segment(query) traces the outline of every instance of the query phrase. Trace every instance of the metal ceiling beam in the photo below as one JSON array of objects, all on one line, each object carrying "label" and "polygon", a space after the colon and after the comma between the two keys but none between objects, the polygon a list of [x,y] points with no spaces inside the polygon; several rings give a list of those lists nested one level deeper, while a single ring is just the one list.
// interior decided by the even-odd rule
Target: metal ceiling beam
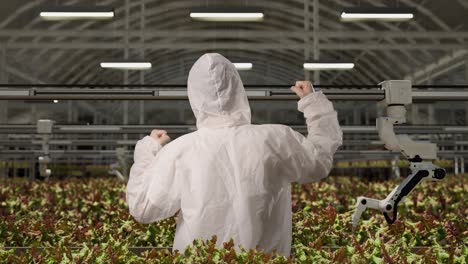
[{"label": "metal ceiling beam", "polygon": [[[349,33],[348,37],[371,38],[381,37],[382,35],[387,36],[393,35],[397,36],[404,36],[410,34],[411,38],[408,39],[413,39],[413,36],[424,38],[426,42],[428,38],[432,38],[431,34],[424,32],[416,31],[418,32],[404,32],[392,31],[388,32],[384,31],[383,32],[375,31],[371,31],[367,32],[367,31],[354,32],[340,31],[342,32],[336,31],[332,31],[329,36],[335,38],[341,38],[342,35],[346,35]],[[161,20],[163,20],[167,17],[159,10],[154,8],[149,8],[152,10],[148,14],[150,19],[148,19],[149,23],[153,25],[157,23],[163,26],[170,24],[161,24]],[[283,10],[286,5],[284,4],[274,4],[270,5],[271,12],[276,12],[286,15],[284,16],[277,16],[283,20],[292,12],[293,13],[299,10],[298,8],[289,8],[287,11]],[[172,10],[178,10],[190,8],[193,2],[174,2],[164,3],[163,6],[164,8]],[[328,15],[332,15],[332,19],[322,19],[325,28],[337,28],[332,26],[340,23],[333,20],[334,13],[337,13],[336,10],[333,10],[333,14],[328,11],[324,13]],[[451,34],[450,38],[454,40],[461,40],[455,36],[464,36],[459,34],[459,32],[446,32],[442,31],[440,32],[436,31],[429,33],[434,33],[435,38],[439,39],[439,36],[443,37],[447,34]],[[122,21],[114,21],[111,28],[118,29],[115,30],[110,31],[112,32],[124,31],[119,29],[123,27]],[[53,25],[56,29],[61,28],[71,23],[65,22],[60,22],[60,26],[59,28],[58,23]],[[138,22],[140,14],[134,14],[131,19],[132,23],[134,22]],[[165,31],[169,39],[174,39],[174,31]],[[278,39],[278,33],[275,31],[269,31],[270,33],[275,34],[274,39]],[[170,23],[180,23],[181,19],[173,19]],[[284,21],[288,21],[288,23],[293,24],[298,20],[290,19]],[[319,36],[322,37],[322,35],[325,36],[329,33],[326,32],[320,32]],[[196,32],[192,32],[196,34],[195,38],[201,35]],[[92,26],[92,25],[97,22],[85,23]],[[382,25],[384,24],[391,25],[391,23],[378,23]],[[301,33],[302,37],[304,36],[303,32],[297,31],[297,32]],[[302,3],[302,1],[295,1],[295,3]],[[296,31],[292,29],[291,33],[296,33]],[[274,24],[265,24],[270,27]],[[100,30],[97,30],[93,33],[99,33]],[[34,24],[39,20],[36,18]],[[256,32],[251,32],[247,34],[256,33]],[[167,15],[173,15],[173,12]],[[369,36],[369,33],[371,33],[373,36]],[[201,31],[205,32],[205,30],[197,30]],[[232,32],[228,31],[230,32],[225,32],[230,34]],[[258,37],[257,33],[254,37]],[[322,5],[326,8],[328,6]],[[66,31],[60,29],[60,31]],[[57,30],[51,30],[54,32]],[[135,34],[139,34],[137,31]],[[290,34],[286,32],[282,33]],[[462,34],[467,33],[466,31]],[[320,11],[327,10],[324,9]],[[181,11],[176,11],[179,13]],[[158,14],[161,15],[154,16]],[[257,31],[262,31],[261,29]],[[364,35],[359,35],[362,33]],[[102,35],[100,33],[99,37]],[[179,37],[184,37],[183,35]],[[69,32],[68,34],[73,33]],[[412,22],[413,24],[416,22]],[[87,27],[81,28],[83,29]],[[78,32],[82,32],[81,30]],[[357,33],[359,34],[352,34]],[[39,51],[42,52],[43,50]],[[116,37],[119,38],[119,36]],[[116,5],[119,6],[121,5]],[[432,15],[434,14],[429,14]],[[95,30],[90,30],[93,31]],[[137,37],[139,36],[134,36]],[[64,37],[59,37],[62,38]]]},{"label": "metal ceiling beam", "polygon": [[[37,89],[33,88],[27,89],[18,89],[0,89],[0,100],[64,100],[187,100],[187,93],[185,89],[172,89],[168,90],[160,89],[91,89],[87,88],[51,89]],[[358,89],[350,90],[338,90],[328,89],[323,91],[330,100],[365,101],[380,101],[384,99],[384,90],[362,90]],[[468,101],[468,91],[458,90],[447,90],[418,91],[412,91],[413,102]],[[254,89],[250,89],[246,91],[250,100],[297,100],[297,97],[288,89],[264,89],[258,90]]]},{"label": "metal ceiling beam", "polygon": [[33,77],[29,74],[15,68],[5,63],[3,66],[5,68],[1,70],[13,75],[25,81],[27,81],[33,83],[37,83],[38,81],[37,79]]},{"label": "metal ceiling beam", "polygon": [[[127,89],[123,88],[103,89],[76,88],[58,89],[54,88],[50,89],[37,89],[33,88],[27,89],[9,88],[11,89],[0,89],[0,100],[187,100],[187,93],[186,89]],[[362,100],[379,101],[384,99],[384,90],[362,90],[358,89],[350,90],[331,90],[322,90],[330,100]],[[246,92],[250,100],[297,100],[297,96],[288,89],[248,89]],[[415,101],[428,99],[432,100],[436,97],[442,100],[468,100],[468,90],[465,95],[463,92],[453,91],[444,91],[440,92],[432,91],[430,95],[424,94],[413,94],[413,100]]]},{"label": "metal ceiling beam", "polygon": [[[128,33],[129,37],[138,38],[142,36],[146,39],[158,37],[163,38],[231,38],[235,39],[244,38],[270,38],[277,39],[296,38],[301,39],[307,36],[311,38],[315,35],[312,31],[296,30],[235,30],[237,29],[229,30],[207,29],[205,30],[171,30],[131,31]],[[468,39],[468,31],[389,31],[359,31],[355,30],[349,31],[344,31],[334,30],[326,31],[322,30],[317,32],[318,38],[323,39],[350,39],[401,38],[422,40],[427,39]],[[15,37],[65,37],[88,38],[125,38],[125,30],[77,30],[77,31],[58,29],[59,30],[18,30],[0,29],[0,37],[8,38]]]},{"label": "metal ceiling beam", "polygon": [[[189,3],[183,4],[185,3],[171,3],[166,7],[170,7],[172,9],[183,9],[188,7],[190,7],[186,5]],[[276,9],[280,10],[284,10],[284,5],[272,4],[274,5],[269,7],[273,8],[271,12],[275,11],[276,13]],[[324,19],[324,24],[327,24],[329,28],[333,23],[338,24],[332,20],[328,19]],[[154,14],[158,14],[159,11],[152,8],[151,12],[149,13],[151,17],[155,17]],[[117,21],[117,22],[112,25],[115,28],[120,28],[122,24]],[[165,14],[162,14],[157,16],[160,20],[165,18]],[[139,17],[138,16],[138,15],[132,15],[132,21]],[[159,23],[159,25],[161,21],[152,19],[155,23]],[[329,14],[336,13],[335,9],[331,12],[328,12]],[[291,18],[289,22],[292,23],[295,21]],[[177,19],[171,19],[171,21],[180,21]],[[59,24],[63,26],[67,24],[65,23],[61,23]],[[34,42],[38,39],[36,38],[31,42]],[[272,24],[267,24],[272,27]],[[284,14],[288,15],[290,14],[286,13]],[[284,16],[281,16],[282,20]],[[43,50],[38,53],[45,51]],[[291,12],[295,11],[293,9]],[[165,25],[167,24],[163,24],[163,26]],[[175,38],[171,38],[172,40]],[[170,15],[174,13],[169,14]]]},{"label": "metal ceiling beam", "polygon": [[[163,129],[167,131],[171,134],[184,134],[195,131],[196,129],[195,125],[161,125],[156,124],[152,125],[54,125],[53,130],[53,134],[97,134],[101,133],[116,134],[140,134],[148,133],[155,128]],[[395,132],[399,134],[468,134],[468,127],[464,126],[395,126]],[[11,134],[15,135],[26,134],[37,134],[36,125],[0,125],[0,134]],[[346,134],[377,134],[377,130],[375,126],[341,126],[342,131]],[[303,125],[293,125],[290,127],[301,133],[307,133],[307,127]]]},{"label": "metal ceiling beam", "polygon": [[[157,9],[151,7],[151,11],[148,13],[152,24],[156,24],[160,27],[167,27],[177,25],[183,22],[179,22],[185,20],[179,15],[181,11],[177,11],[178,15],[174,17],[175,12],[165,12],[161,14]],[[289,5],[287,10],[285,4],[269,3],[271,16],[275,16],[275,20],[282,21],[288,21],[288,23],[293,24],[298,21],[300,21],[292,15],[297,13],[297,9],[291,9]],[[177,2],[171,3],[164,6],[168,9],[173,10],[184,10],[190,7],[190,4]],[[324,24],[329,28],[335,28],[340,27],[340,23],[332,19],[328,19],[322,19]],[[269,21],[269,24],[262,23],[262,27],[269,27],[278,28],[280,25],[276,22]],[[328,8],[323,8],[322,11],[326,11],[325,13],[332,17],[338,14],[336,11]],[[122,25],[121,21],[117,21],[111,26],[115,28],[120,28]],[[171,43],[176,43],[182,41],[175,38],[169,38]],[[352,79],[360,78],[362,74],[358,71]],[[132,21],[136,21],[139,15],[135,14],[130,17],[132,17]],[[54,54],[61,53],[63,54],[63,50],[59,51],[54,51]],[[36,42],[40,38],[34,38],[31,42]],[[364,27],[368,30],[373,30],[369,27]],[[38,54],[42,52],[48,49],[42,49]],[[171,21],[172,24],[169,24],[165,21]],[[251,28],[255,29],[257,27],[252,25]],[[73,61],[73,60],[67,57],[68,61]],[[382,24],[390,25],[390,23],[384,23]],[[160,41],[157,39],[153,39],[153,41]],[[368,70],[360,70],[364,72]],[[66,24],[63,22],[62,26]],[[360,23],[355,23],[360,25]],[[88,77],[91,73],[87,75]]]},{"label": "metal ceiling beam", "polygon": [[[362,60],[363,62],[367,56],[371,55],[374,62],[370,65],[384,62],[384,63],[388,64],[389,62],[395,64],[395,65],[400,64],[402,69],[407,65],[401,63],[400,56],[395,56],[395,52],[391,52],[384,50],[381,51],[381,53],[390,54],[386,59],[381,56],[376,56],[372,55],[373,52],[369,50],[363,50],[359,55],[355,56],[355,64]],[[414,64],[419,64],[420,56],[416,56],[416,51],[409,52],[408,50],[399,50],[398,53],[403,53],[403,55],[409,58]],[[401,29],[398,27],[401,23],[393,24],[395,23],[376,22],[381,26],[389,30],[394,31],[398,31]],[[418,29],[423,32],[425,31],[423,27],[416,21],[410,22]],[[375,40],[376,44],[383,44],[386,36],[383,35]],[[337,74],[333,77],[332,81],[339,80],[344,73],[343,72]],[[430,57],[429,51],[425,50],[420,50],[426,57]],[[416,43],[414,39],[408,39],[409,44],[415,45]],[[380,4],[373,1],[368,1],[370,5],[378,5]],[[399,42],[392,39],[388,40],[393,45]],[[381,74],[381,78],[387,79],[388,77],[382,74]],[[359,67],[361,65],[357,64],[360,69],[364,69],[368,67]],[[343,4],[344,4],[344,1],[339,1]],[[377,69],[380,67],[371,67]],[[366,28],[368,32],[370,28]],[[380,5],[385,6],[383,4]]]},{"label": "metal ceiling beam", "polygon": [[[219,49],[242,50],[303,50],[304,45],[298,42],[280,43],[260,43],[238,42],[207,42],[195,43],[186,41],[186,43],[162,43],[158,42],[152,43],[130,43],[128,48],[135,49],[140,49],[155,50],[159,49],[178,50],[182,49],[193,50],[214,50]],[[338,44],[328,43],[320,47],[323,50],[443,50],[451,50],[466,49],[466,44],[399,44],[375,44],[375,42],[361,42],[359,43],[348,43],[344,46],[342,42]],[[76,41],[78,42],[41,42],[33,43],[27,42],[5,43],[5,48],[10,50],[23,49],[63,49],[100,50],[104,49],[108,50],[113,49],[117,49],[121,50],[125,48],[125,43],[114,42]]]},{"label": "metal ceiling beam", "polygon": [[[16,76],[24,80],[33,83],[45,84],[43,83],[45,82],[34,77],[31,77],[30,74],[25,73],[13,67],[6,63],[4,65],[6,71],[11,74]],[[96,112],[96,108],[92,105],[87,102],[81,101],[77,104],[81,107],[87,110],[92,112]],[[102,114],[108,118],[110,118],[110,116],[106,114]]]},{"label": "metal ceiling beam", "polygon": [[[300,20],[294,18],[291,13],[297,13],[294,9],[288,8],[288,12],[285,12],[284,5],[280,5],[273,3],[270,4],[272,15],[275,14],[275,18],[278,17],[281,21],[285,20],[292,24]],[[174,18],[174,12],[167,12],[162,14],[155,12],[153,7],[150,13],[152,23],[162,27],[168,27],[170,24],[164,22],[170,17],[170,22],[176,25],[180,19]],[[336,28],[341,26],[340,23],[332,19],[327,19],[327,17],[323,17],[326,19],[322,19],[326,25],[330,28]],[[180,5],[180,3],[175,3],[168,6],[170,10],[171,9],[185,9],[189,6]],[[336,15],[336,10],[330,9],[325,7],[321,10],[323,11],[332,17]],[[262,24],[262,26],[267,27],[265,26],[277,28],[279,25],[271,23],[271,22],[268,24]],[[171,43],[181,42],[181,40],[177,40],[177,38],[169,38]],[[361,72],[354,72],[355,77],[360,78]],[[382,24],[387,25],[390,29],[395,28],[390,26],[392,23],[379,23]],[[407,51],[405,54],[413,60],[416,60]],[[373,31],[374,30],[370,27],[365,26],[364,29]],[[360,69],[364,72],[368,72],[368,69]],[[275,13],[278,9],[282,11],[277,13],[279,16]],[[360,23],[356,23],[356,25],[365,25]],[[115,27],[119,27],[118,25],[114,25]],[[152,41],[157,41],[156,39]],[[176,13],[179,14],[180,12]],[[157,19],[154,18],[157,17]]]},{"label": "metal ceiling beam", "polygon": [[459,50],[451,53],[439,59],[435,62],[428,65],[404,77],[404,79],[411,79],[415,82],[419,83],[446,73],[449,71],[465,65],[466,59],[468,55],[468,50]]},{"label": "metal ceiling beam", "polygon": [[468,10],[468,1],[464,0],[457,0],[460,5],[462,5],[463,8],[467,10]]},{"label": "metal ceiling beam", "polygon": [[[115,150],[50,150],[49,152],[54,159],[58,157],[64,156],[71,157],[93,157],[97,158],[110,157],[115,157],[116,155]],[[386,157],[393,158],[397,155],[402,155],[398,153],[393,153],[389,151],[383,150],[338,150],[334,156],[338,159],[342,158],[345,156],[360,157],[364,158],[365,157],[373,158],[380,157]],[[43,154],[43,150],[7,150],[0,152],[0,156],[6,156],[9,158],[17,157],[18,158],[23,158]],[[442,150],[437,152],[437,155],[444,158],[458,156],[468,156],[468,151],[456,150],[458,151],[446,151]],[[133,151],[126,151],[125,155],[130,158],[133,154]]]},{"label": "metal ceiling beam", "polygon": [[[49,141],[49,145],[57,145],[64,146],[62,145],[85,146],[93,146],[97,145],[102,146],[133,146],[137,143],[138,139],[130,140],[119,140],[121,139],[107,140],[104,139],[100,140],[88,140],[84,139],[74,140],[60,139],[54,140],[54,139]],[[20,147],[36,145],[42,145],[44,141],[40,140],[26,140],[22,139],[18,140],[12,139],[7,140],[0,140],[0,145],[3,146],[16,147]],[[343,146],[350,146],[354,147],[359,146],[367,146],[372,145],[379,146],[383,146],[385,142],[378,140],[367,140],[343,140]],[[439,146],[444,146],[448,147],[457,146],[468,146],[468,141],[456,140],[448,139],[450,140],[431,140],[431,142],[436,144]],[[302,129],[306,131],[306,128]]]}]

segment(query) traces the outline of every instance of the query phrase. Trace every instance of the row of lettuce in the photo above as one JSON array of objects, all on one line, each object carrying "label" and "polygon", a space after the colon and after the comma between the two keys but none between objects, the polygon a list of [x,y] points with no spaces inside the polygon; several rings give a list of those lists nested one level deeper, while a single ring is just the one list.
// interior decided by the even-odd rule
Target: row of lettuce
[{"label": "row of lettuce", "polygon": [[175,217],[148,225],[139,224],[130,217],[125,200],[125,185],[114,178],[69,179],[65,181],[33,182],[18,179],[2,181],[0,187],[0,263],[61,262],[86,263],[98,260],[110,260],[116,263],[146,262],[173,263],[223,262],[228,263],[284,263],[293,262],[312,263],[341,262],[364,263],[441,263],[465,263],[468,255],[468,243],[466,195],[466,175],[446,177],[442,182],[420,184],[399,209],[399,220],[389,227],[381,215],[373,211],[364,212],[363,219],[357,229],[353,230],[350,223],[356,197],[363,195],[383,199],[399,181],[369,182],[353,178],[331,177],[321,183],[293,186],[293,246],[290,259],[256,249],[236,250],[232,243],[216,241],[216,236],[207,241],[197,241],[183,252],[170,252],[175,230]]}]

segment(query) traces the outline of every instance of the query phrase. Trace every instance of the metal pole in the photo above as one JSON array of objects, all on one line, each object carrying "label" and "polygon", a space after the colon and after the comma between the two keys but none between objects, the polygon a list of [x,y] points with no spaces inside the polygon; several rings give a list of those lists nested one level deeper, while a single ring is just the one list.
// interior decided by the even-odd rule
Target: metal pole
[{"label": "metal pole", "polygon": [[[0,44],[1,51],[0,54],[0,82],[3,83],[7,83],[6,62],[6,50],[3,44]],[[0,124],[7,124],[8,122],[8,101],[0,101]],[[5,167],[0,170],[0,177],[7,178],[7,173],[6,164]],[[6,139],[7,135],[2,135],[4,136],[0,136],[0,139]],[[2,150],[4,146],[0,145],[0,150]],[[0,162],[2,161],[0,158]]]},{"label": "metal pole", "polygon": [[[468,83],[468,54],[466,55],[465,64],[465,83]],[[468,100],[465,104],[466,107],[464,108],[466,109],[465,112],[465,125],[468,125]]]},{"label": "metal pole", "polygon": [[32,181],[35,179],[36,171],[35,162],[34,155],[33,157],[30,161],[29,180]]},{"label": "metal pole", "polygon": [[[306,33],[304,37],[304,46],[305,44],[304,51],[304,57],[306,61],[310,60],[310,36],[309,32],[310,28],[310,0],[304,0],[304,30]],[[310,80],[310,73],[309,71],[304,69],[304,76],[305,80]]]},{"label": "metal pole", "polygon": [[355,107],[353,110],[353,121],[354,125],[361,125],[361,110],[359,108]]},{"label": "metal pole", "polygon": [[[124,59],[128,61],[129,55],[129,10],[129,0],[125,0],[125,42]],[[124,101],[123,104],[123,124],[128,124],[128,107],[129,109],[128,101]],[[124,70],[124,84],[128,84],[129,80],[129,78],[128,80],[129,74],[128,70]],[[125,140],[126,139],[128,135],[124,135]]]},{"label": "metal pole", "polygon": [[[0,82],[3,83],[7,83],[8,81],[6,69],[6,54],[4,46],[1,46],[0,59]],[[8,101],[4,101],[0,102],[0,124],[4,124],[8,123]]]},{"label": "metal pole", "polygon": [[[145,20],[145,13],[146,15],[145,8],[146,8],[145,4],[145,0],[141,0],[141,8],[140,12],[141,12],[140,18],[141,17],[140,23],[141,33],[141,40],[144,44],[145,38],[144,39]],[[139,103],[139,124],[142,125],[144,124],[144,102],[142,99]],[[140,84],[144,85],[145,83],[145,78],[144,71],[140,71]],[[145,56],[145,51],[143,47],[141,50],[141,57],[144,58]]]},{"label": "metal pole", "polygon": [[465,161],[463,156],[461,156],[460,159],[461,173],[464,174],[465,172]]},{"label": "metal pole", "polygon": [[[319,29],[319,0],[313,0],[313,52],[313,57],[315,61],[318,61],[320,58],[319,37],[318,35]],[[320,84],[320,71],[314,71],[314,80],[313,80],[315,84]]]},{"label": "metal pole", "polygon": [[[1,47],[0,56],[0,83],[7,83],[6,61],[6,50],[3,44],[0,43],[0,49]],[[3,101],[1,102],[0,103],[0,123],[2,124],[6,124],[8,120],[7,121],[8,113],[8,101]]]}]

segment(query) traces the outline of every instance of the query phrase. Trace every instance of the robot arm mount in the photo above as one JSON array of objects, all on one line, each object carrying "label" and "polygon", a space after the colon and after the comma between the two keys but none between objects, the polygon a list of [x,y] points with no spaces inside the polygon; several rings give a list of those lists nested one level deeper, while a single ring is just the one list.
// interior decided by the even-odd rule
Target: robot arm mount
[{"label": "robot arm mount", "polygon": [[[422,181],[437,181],[445,178],[445,170],[436,166],[431,162],[437,158],[437,145],[429,142],[414,141],[407,135],[397,135],[394,130],[394,124],[401,124],[406,122],[406,110],[405,105],[412,104],[411,87],[411,81],[402,80],[381,82],[382,87],[385,91],[385,99],[383,102],[387,107],[387,116],[377,118],[376,124],[380,139],[384,142],[385,148],[391,151],[400,152],[410,161],[410,168],[412,173],[398,186],[384,199],[380,200],[364,197],[357,197],[356,210],[352,218],[353,227],[356,227],[362,213],[368,208],[374,209],[383,212],[385,218],[390,225],[396,220],[397,214],[397,207],[414,188],[418,184]],[[393,213],[393,217],[388,216]]]}]

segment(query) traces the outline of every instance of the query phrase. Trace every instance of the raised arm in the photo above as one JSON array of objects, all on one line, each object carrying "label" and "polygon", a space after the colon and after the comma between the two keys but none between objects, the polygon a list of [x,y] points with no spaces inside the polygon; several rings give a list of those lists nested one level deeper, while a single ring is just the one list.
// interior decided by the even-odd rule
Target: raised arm
[{"label": "raised arm", "polygon": [[174,215],[180,207],[179,195],[176,189],[175,160],[174,155],[167,151],[164,151],[163,145],[171,141],[164,130],[153,130],[151,136],[147,136],[137,142],[134,154],[134,163],[130,171],[130,175],[126,190],[126,198],[129,208],[130,213],[139,223],[151,223]]},{"label": "raised arm", "polygon": [[295,182],[306,183],[320,180],[327,177],[333,165],[333,157],[337,149],[342,143],[342,131],[339,125],[337,117],[337,113],[334,109],[332,104],[321,91],[315,92],[311,83],[307,81],[298,81],[291,89],[301,98],[298,104],[298,110],[304,113],[306,120],[308,132],[307,138],[295,131],[291,131],[287,141],[289,150],[287,157],[288,169],[291,181]]}]

